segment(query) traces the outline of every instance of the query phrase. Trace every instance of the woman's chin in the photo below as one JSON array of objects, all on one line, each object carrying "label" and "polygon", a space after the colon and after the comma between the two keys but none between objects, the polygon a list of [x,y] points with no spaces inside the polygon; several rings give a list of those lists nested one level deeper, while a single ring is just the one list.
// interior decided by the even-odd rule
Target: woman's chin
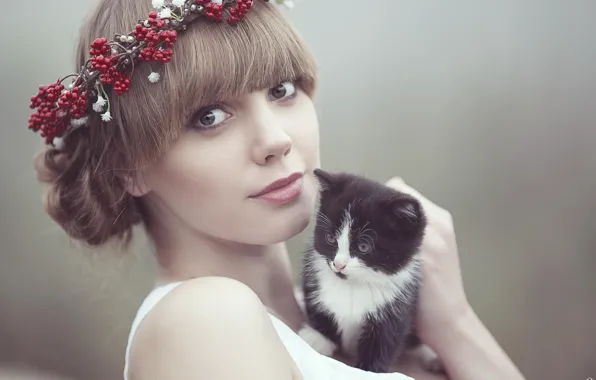
[{"label": "woman's chin", "polygon": [[245,242],[249,244],[260,245],[270,245],[285,242],[289,240],[304,231],[308,226],[313,214],[312,209],[306,209],[300,210],[294,210],[283,215],[272,216],[264,219],[254,225],[250,229],[253,233],[243,237]]},{"label": "woman's chin", "polygon": [[312,215],[311,213],[304,215],[304,217],[296,220],[296,224],[294,229],[291,233],[291,235],[282,241],[286,241],[292,238],[305,230],[308,226],[310,222]]},{"label": "woman's chin", "polygon": [[281,221],[275,225],[270,225],[268,231],[264,230],[262,232],[259,245],[271,245],[286,242],[306,229],[310,221],[310,215],[305,215],[304,217],[296,218],[290,221],[282,222]]}]

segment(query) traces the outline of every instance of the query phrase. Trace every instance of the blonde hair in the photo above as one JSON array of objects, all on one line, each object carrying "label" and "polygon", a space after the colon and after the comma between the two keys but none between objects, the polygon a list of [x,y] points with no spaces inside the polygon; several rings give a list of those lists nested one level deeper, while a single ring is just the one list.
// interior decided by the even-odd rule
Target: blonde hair
[{"label": "blonde hair", "polygon": [[[50,216],[73,238],[97,247],[115,237],[127,244],[130,240],[133,226],[145,220],[142,199],[134,198],[125,191],[125,175],[154,162],[167,152],[170,146],[187,127],[190,116],[201,106],[236,97],[240,94],[270,87],[287,80],[295,80],[306,93],[312,96],[316,86],[316,71],[315,62],[299,36],[273,5],[257,0],[245,19],[234,26],[202,20],[193,22],[186,31],[179,35],[171,62],[164,65],[138,64],[131,79],[131,91],[123,96],[110,95],[112,121],[104,124],[98,114],[91,112],[88,127],[78,129],[68,136],[65,150],[48,149],[35,161],[39,180],[50,185],[46,195],[45,207]],[[77,69],[89,58],[89,46],[95,38],[104,36],[110,40],[115,33],[124,33],[133,29],[139,19],[145,18],[151,7],[151,0],[101,0],[82,27],[78,50]],[[151,83],[147,78],[152,71],[158,71],[162,77],[158,83]]]}]

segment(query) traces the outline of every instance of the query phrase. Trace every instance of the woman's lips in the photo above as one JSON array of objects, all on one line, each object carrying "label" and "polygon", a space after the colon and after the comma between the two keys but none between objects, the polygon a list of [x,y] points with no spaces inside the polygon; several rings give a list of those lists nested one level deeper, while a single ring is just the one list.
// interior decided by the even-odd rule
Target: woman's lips
[{"label": "woman's lips", "polygon": [[302,191],[303,177],[303,173],[293,173],[292,175],[275,181],[256,194],[251,196],[250,198],[262,200],[277,204],[283,204],[288,203],[298,198]]}]

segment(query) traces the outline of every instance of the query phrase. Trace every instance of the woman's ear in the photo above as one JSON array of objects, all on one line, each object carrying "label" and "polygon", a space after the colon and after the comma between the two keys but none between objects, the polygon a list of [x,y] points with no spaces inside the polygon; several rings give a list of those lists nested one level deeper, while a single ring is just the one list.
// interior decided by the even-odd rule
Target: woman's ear
[{"label": "woman's ear", "polygon": [[141,197],[145,195],[150,192],[150,189],[141,170],[135,170],[124,176],[123,180],[126,191],[130,194],[135,197]]}]

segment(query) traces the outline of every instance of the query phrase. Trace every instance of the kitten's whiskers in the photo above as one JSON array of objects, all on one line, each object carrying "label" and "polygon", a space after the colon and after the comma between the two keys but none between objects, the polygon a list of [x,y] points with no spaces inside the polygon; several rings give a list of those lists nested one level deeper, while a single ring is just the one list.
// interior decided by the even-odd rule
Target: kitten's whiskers
[{"label": "kitten's whiskers", "polygon": [[319,224],[327,229],[330,229],[328,230],[333,231],[333,225],[331,221],[328,216],[319,211],[317,214],[316,219]]}]

